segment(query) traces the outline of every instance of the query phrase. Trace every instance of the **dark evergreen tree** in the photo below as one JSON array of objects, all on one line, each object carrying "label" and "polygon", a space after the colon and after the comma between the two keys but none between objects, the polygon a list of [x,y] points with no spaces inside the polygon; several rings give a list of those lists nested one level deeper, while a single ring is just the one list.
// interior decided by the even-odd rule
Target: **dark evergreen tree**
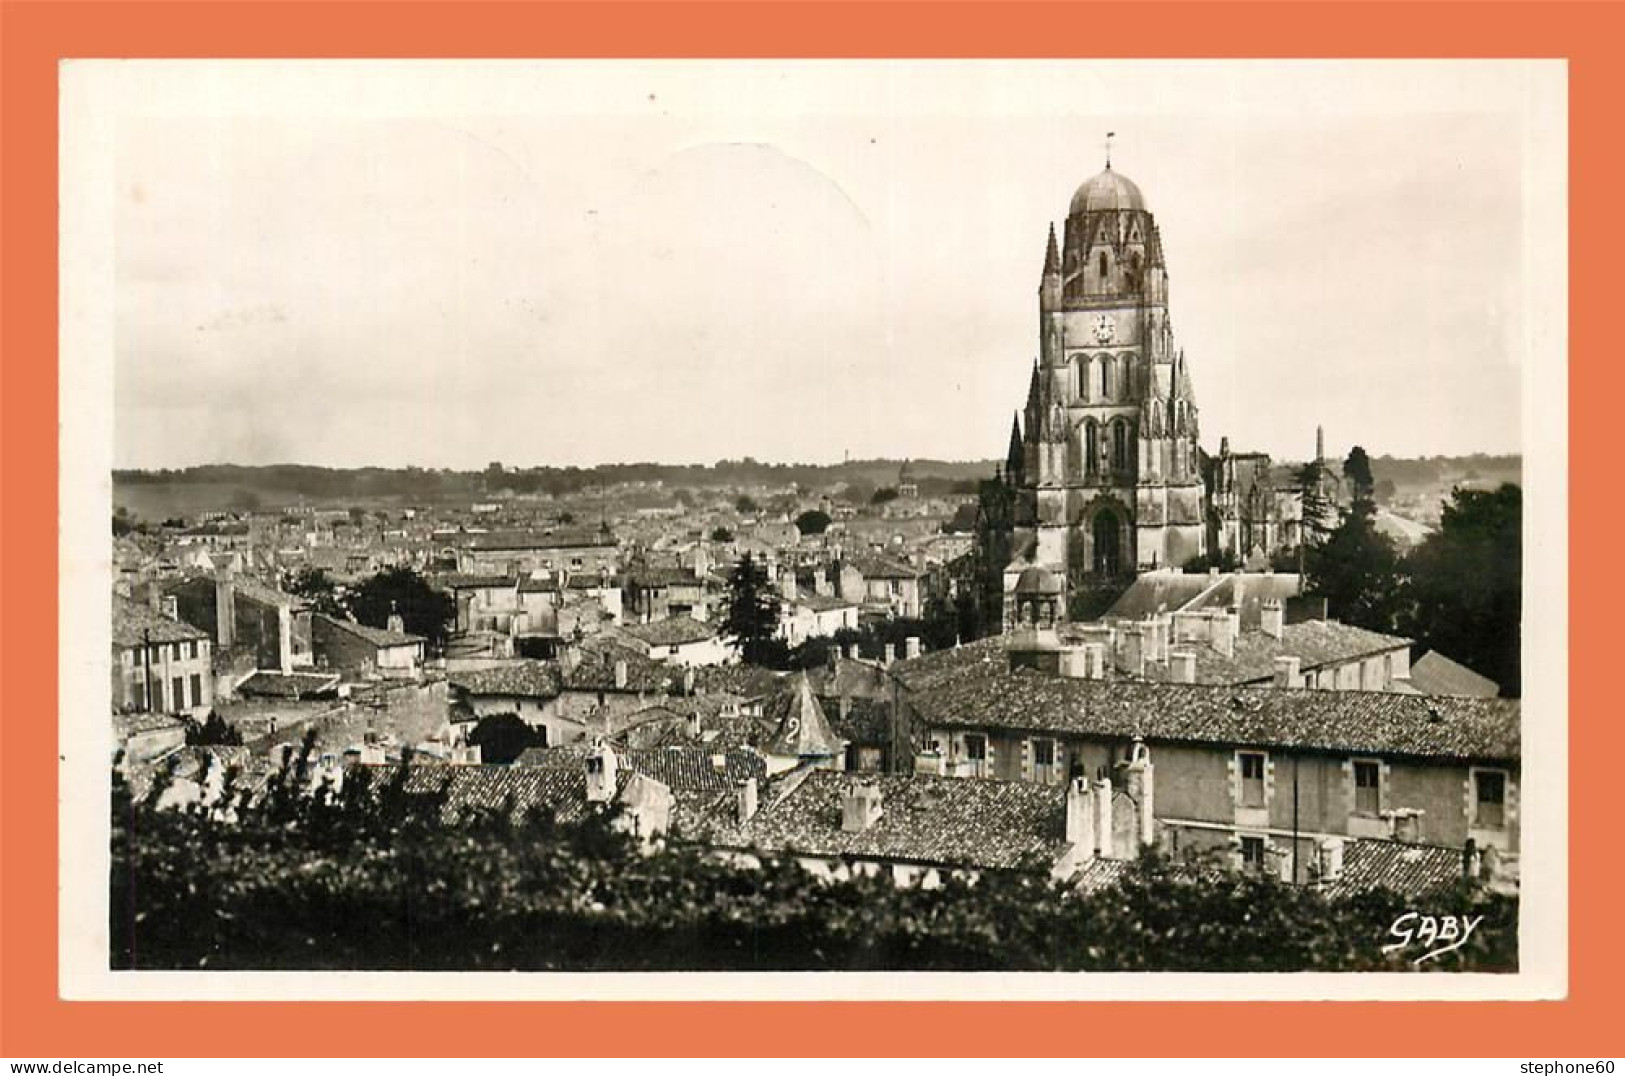
[{"label": "dark evergreen tree", "polygon": [[439,646],[445,640],[448,625],[456,613],[450,596],[432,588],[422,576],[409,567],[396,566],[385,569],[363,582],[350,597],[349,608],[359,623],[381,628],[387,626],[389,617],[396,612],[400,615],[408,632],[422,636]]},{"label": "dark evergreen tree", "polygon": [[743,660],[748,663],[772,667],[783,664],[788,652],[782,641],[776,638],[779,623],[780,601],[770,579],[767,564],[747,552],[730,577],[726,595],[726,612],[722,625],[722,635],[738,646]]},{"label": "dark evergreen tree", "polygon": [[1393,542],[1375,529],[1375,504],[1368,498],[1357,499],[1340,523],[1320,542],[1305,549],[1306,588],[1313,594],[1326,598],[1329,617],[1374,631],[1393,632],[1403,605],[1401,558]]},{"label": "dark evergreen tree", "polygon": [[204,722],[198,723],[189,721],[185,733],[185,741],[188,746],[240,746],[244,742],[238,729],[211,710]]},{"label": "dark evergreen tree", "polygon": [[336,617],[343,617],[348,613],[336,583],[324,569],[304,566],[284,577],[284,587],[288,593],[304,598],[314,612]]},{"label": "dark evergreen tree", "polygon": [[821,535],[827,530],[831,522],[830,515],[820,510],[814,509],[803,512],[795,518],[795,524],[803,536]]},{"label": "dark evergreen tree", "polygon": [[1505,483],[1494,491],[1456,490],[1441,517],[1441,528],[1410,555],[1411,605],[1402,627],[1420,643],[1496,681],[1505,695],[1518,696],[1521,690],[1521,631],[1522,537],[1521,488]]},{"label": "dark evergreen tree", "polygon": [[1343,476],[1350,485],[1352,497],[1357,500],[1374,498],[1375,484],[1369,456],[1363,447],[1356,445],[1350,451],[1343,466]]}]

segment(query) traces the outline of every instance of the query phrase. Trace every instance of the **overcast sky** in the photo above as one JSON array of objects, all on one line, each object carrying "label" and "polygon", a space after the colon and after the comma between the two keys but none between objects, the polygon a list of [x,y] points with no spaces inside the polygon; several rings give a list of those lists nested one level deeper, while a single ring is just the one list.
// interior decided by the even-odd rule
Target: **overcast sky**
[{"label": "overcast sky", "polygon": [[1114,168],[1140,184],[1165,239],[1173,325],[1193,375],[1205,441],[1303,458],[1324,422],[1330,449],[1406,455],[1520,450],[1520,378],[1528,365],[1564,369],[1529,319],[1531,244],[1558,241],[1529,228],[1531,200],[1563,199],[1562,185],[1534,183],[1550,91],[1562,68],[1499,63],[1068,63],[1027,63],[129,64],[122,69],[115,143],[115,463],[124,467],[286,462],[469,467],[738,458],[820,462],[869,456],[1000,457],[1037,345],[1036,293],[1047,224],[1061,221],[1074,188],[1102,166],[1104,133],[1115,130]]}]

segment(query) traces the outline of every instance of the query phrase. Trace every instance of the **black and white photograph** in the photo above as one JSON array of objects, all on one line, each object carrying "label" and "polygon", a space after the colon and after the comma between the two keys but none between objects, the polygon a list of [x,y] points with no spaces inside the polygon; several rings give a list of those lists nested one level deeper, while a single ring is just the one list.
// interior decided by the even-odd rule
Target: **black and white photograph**
[{"label": "black and white photograph", "polygon": [[1537,998],[1562,996],[1566,955],[1566,69],[1560,61],[76,61],[63,67],[62,740],[65,988],[83,997]]}]

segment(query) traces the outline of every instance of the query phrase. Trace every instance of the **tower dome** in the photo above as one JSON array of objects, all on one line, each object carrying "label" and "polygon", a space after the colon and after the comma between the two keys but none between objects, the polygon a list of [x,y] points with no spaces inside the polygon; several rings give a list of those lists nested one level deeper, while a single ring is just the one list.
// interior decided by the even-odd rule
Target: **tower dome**
[{"label": "tower dome", "polygon": [[1126,177],[1112,170],[1109,164],[1103,171],[1084,182],[1077,190],[1070,203],[1069,215],[1100,211],[1145,210],[1144,199],[1137,185]]}]

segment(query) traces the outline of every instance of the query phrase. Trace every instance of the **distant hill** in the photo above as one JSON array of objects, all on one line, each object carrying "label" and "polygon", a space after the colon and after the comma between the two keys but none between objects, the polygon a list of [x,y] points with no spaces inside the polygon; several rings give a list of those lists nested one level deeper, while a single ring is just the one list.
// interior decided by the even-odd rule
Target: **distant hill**
[{"label": "distant hill", "polygon": [[[494,465],[478,471],[416,468],[334,468],[289,464],[258,466],[220,464],[170,470],[114,470],[114,503],[148,520],[211,511],[247,511],[305,504],[440,503],[542,493],[563,498],[626,485],[661,485],[669,489],[784,489],[795,485],[814,492],[849,487],[870,490],[895,486],[904,461],[888,459],[855,460],[829,465],[765,463],[747,457],[708,465],[652,463],[610,464],[587,468],[567,467],[504,468]],[[1401,490],[1424,490],[1462,484],[1491,484],[1521,480],[1520,456],[1475,456],[1408,459],[1380,456],[1372,458],[1374,479],[1391,481]],[[916,458],[907,462],[924,496],[971,493],[977,481],[994,474],[995,460],[954,461]],[[1285,482],[1296,465],[1283,461],[1277,465],[1278,479]]]}]

